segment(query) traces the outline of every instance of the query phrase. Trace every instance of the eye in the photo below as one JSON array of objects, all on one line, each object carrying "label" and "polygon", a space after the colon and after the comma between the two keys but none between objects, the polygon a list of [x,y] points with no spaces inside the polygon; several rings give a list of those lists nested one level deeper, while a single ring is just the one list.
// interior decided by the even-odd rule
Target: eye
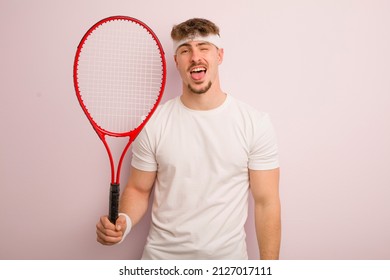
[{"label": "eye", "polygon": [[211,47],[207,44],[203,44],[200,46],[200,50],[203,51],[208,51],[210,48]]}]

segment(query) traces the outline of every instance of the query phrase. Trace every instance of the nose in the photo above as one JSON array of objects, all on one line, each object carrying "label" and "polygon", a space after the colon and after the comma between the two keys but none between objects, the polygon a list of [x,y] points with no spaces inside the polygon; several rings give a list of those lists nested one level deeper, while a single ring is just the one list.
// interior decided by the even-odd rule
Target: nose
[{"label": "nose", "polygon": [[200,51],[195,48],[194,50],[193,48],[191,55],[192,53],[191,58],[191,62],[197,62],[201,60]]}]

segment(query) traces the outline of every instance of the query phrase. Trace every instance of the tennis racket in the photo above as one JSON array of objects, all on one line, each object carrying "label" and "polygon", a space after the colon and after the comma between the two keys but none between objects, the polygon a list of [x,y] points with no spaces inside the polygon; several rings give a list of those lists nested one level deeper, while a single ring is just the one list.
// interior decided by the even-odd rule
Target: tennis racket
[{"label": "tennis racket", "polygon": [[[137,19],[125,16],[113,16],[101,20],[92,26],[83,37],[78,45],[74,61],[73,75],[75,91],[79,102],[86,116],[104,145],[108,154],[111,170],[111,180],[109,202],[109,219],[114,225],[118,215],[120,188],[120,173],[123,160],[127,151],[134,140],[141,131],[157,107],[162,97],[166,79],[166,63],[162,46],[154,32],[145,24]],[[119,137],[128,137],[129,139],[122,152],[115,171],[114,157],[106,140],[106,136]]]}]

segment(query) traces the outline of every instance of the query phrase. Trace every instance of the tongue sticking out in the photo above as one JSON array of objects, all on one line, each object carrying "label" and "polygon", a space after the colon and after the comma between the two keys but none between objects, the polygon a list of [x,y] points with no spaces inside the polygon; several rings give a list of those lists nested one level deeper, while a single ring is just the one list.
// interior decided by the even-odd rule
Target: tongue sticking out
[{"label": "tongue sticking out", "polygon": [[204,76],[205,73],[203,71],[201,72],[195,72],[191,73],[191,75],[192,79],[197,80],[201,80]]},{"label": "tongue sticking out", "polygon": [[205,75],[205,71],[193,71],[195,72],[191,72],[191,75],[192,79],[197,81],[203,79]]}]

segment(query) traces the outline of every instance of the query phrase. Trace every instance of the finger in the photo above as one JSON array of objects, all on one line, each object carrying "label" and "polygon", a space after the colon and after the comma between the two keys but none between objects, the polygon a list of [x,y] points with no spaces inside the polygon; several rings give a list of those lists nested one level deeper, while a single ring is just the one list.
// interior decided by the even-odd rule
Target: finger
[{"label": "finger", "polygon": [[115,230],[115,225],[109,220],[107,214],[106,216],[102,216],[100,219],[100,223],[104,226],[104,228],[108,229]]},{"label": "finger", "polygon": [[122,236],[121,232],[119,232],[120,236],[111,236],[107,235],[102,232],[98,230],[96,231],[97,237],[97,241],[102,244],[105,245],[113,245],[121,241],[122,240]]},{"label": "finger", "polygon": [[96,229],[97,239],[98,242],[104,245],[108,245],[110,246],[115,244],[121,241],[122,239],[123,234],[121,231],[117,231],[115,230],[115,226],[111,223],[109,221],[107,217],[108,216],[104,216],[99,219],[99,221],[96,225]]},{"label": "finger", "polygon": [[105,228],[103,224],[99,222],[96,226],[96,232],[109,237],[118,237],[122,236],[122,232],[115,229],[115,226],[112,230],[112,228]]},{"label": "finger", "polygon": [[103,239],[99,236],[97,236],[97,242],[98,242],[103,245],[108,246],[112,246],[118,243],[119,241],[118,242],[114,242],[108,241],[104,239]]},{"label": "finger", "polygon": [[103,233],[107,234],[105,235],[115,236],[119,236],[116,232],[116,228],[114,224],[113,224],[109,221],[108,216],[102,216],[96,226],[97,229]]}]

